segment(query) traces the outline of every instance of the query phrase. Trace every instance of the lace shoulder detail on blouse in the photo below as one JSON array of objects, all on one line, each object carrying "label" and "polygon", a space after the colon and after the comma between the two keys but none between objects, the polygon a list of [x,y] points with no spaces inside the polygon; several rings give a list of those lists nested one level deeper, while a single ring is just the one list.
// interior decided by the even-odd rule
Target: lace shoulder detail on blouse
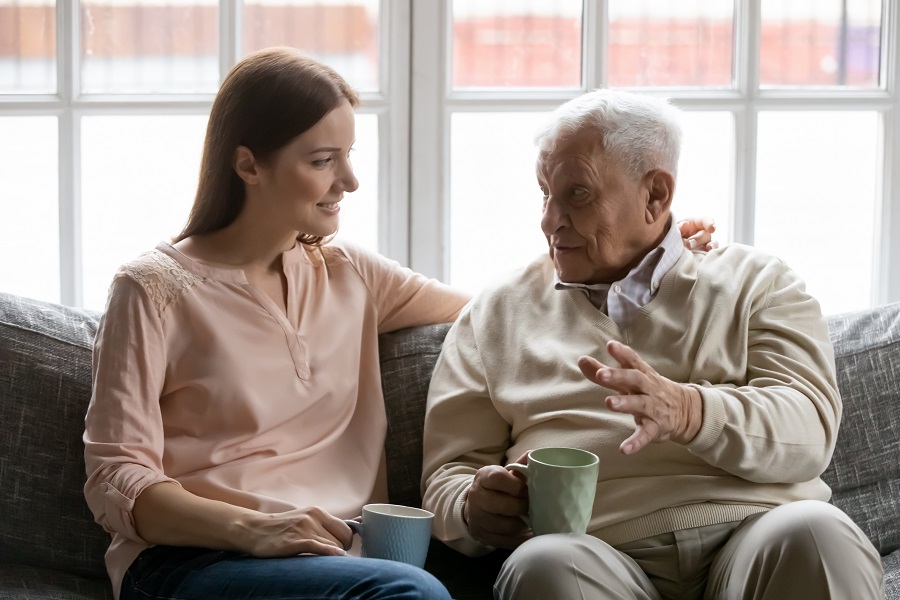
[{"label": "lace shoulder detail on blouse", "polygon": [[205,281],[205,278],[188,271],[175,260],[161,251],[155,249],[144,253],[134,260],[119,268],[116,277],[129,277],[141,285],[155,306],[159,316],[162,317],[166,309],[194,286]]}]

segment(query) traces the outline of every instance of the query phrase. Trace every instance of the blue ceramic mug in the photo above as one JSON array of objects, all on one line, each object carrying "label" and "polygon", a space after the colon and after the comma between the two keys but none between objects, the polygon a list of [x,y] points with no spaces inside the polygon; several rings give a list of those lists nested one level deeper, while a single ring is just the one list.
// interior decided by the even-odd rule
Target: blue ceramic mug
[{"label": "blue ceramic mug", "polygon": [[392,560],[407,563],[421,568],[424,566],[431,537],[432,524],[434,515],[427,510],[391,504],[368,504],[362,508],[362,521],[344,520],[354,532],[360,534],[362,541],[362,556],[366,557]]}]

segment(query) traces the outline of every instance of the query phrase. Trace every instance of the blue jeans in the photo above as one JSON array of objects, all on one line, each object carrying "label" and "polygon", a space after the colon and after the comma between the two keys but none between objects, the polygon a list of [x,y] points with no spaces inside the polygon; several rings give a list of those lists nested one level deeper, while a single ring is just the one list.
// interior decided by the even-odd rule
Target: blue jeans
[{"label": "blue jeans", "polygon": [[450,595],[440,582],[429,573],[416,567],[392,561],[352,557],[335,557],[307,555],[282,558],[258,558],[234,552],[164,546],[156,546],[143,551],[127,571],[122,584],[121,600],[175,599],[182,600],[238,599],[281,600],[355,599],[378,600],[450,600]]}]

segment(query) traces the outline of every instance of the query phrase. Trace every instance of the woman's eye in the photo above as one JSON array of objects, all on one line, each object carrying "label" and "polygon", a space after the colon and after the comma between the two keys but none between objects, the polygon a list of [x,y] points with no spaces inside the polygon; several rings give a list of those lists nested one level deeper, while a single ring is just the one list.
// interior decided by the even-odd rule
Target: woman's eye
[{"label": "woman's eye", "polygon": [[313,161],[313,165],[317,167],[324,167],[329,165],[333,160],[331,157],[327,157],[329,158],[321,159]]}]

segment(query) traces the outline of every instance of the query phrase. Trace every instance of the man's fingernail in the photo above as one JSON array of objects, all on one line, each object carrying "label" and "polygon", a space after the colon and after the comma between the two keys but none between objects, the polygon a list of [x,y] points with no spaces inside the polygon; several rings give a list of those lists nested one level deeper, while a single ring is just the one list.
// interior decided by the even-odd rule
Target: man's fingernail
[{"label": "man's fingernail", "polygon": [[631,443],[623,445],[622,450],[624,454],[629,454],[632,452],[633,446]]},{"label": "man's fingernail", "polygon": [[621,402],[619,399],[613,398],[614,399],[610,399],[609,403],[612,408],[619,408],[621,404]]},{"label": "man's fingernail", "polygon": [[695,248],[696,244],[696,240],[692,239],[689,239],[688,242],[690,248],[693,249]]}]

